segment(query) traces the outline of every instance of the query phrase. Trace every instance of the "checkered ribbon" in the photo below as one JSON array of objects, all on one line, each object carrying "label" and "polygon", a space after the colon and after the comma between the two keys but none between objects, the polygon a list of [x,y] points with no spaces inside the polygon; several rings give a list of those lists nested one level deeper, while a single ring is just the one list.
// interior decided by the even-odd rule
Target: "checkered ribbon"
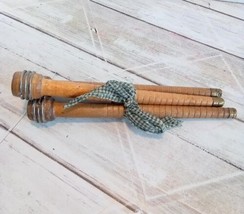
[{"label": "checkered ribbon", "polygon": [[123,103],[125,108],[124,116],[129,119],[130,122],[135,126],[147,132],[155,133],[159,134],[171,128],[179,126],[182,122],[171,117],[165,117],[161,119],[154,116],[148,113],[142,111],[136,101],[136,91],[133,85],[129,83],[111,80],[104,85],[95,89],[92,91],[83,95],[77,97],[66,104],[63,108],[69,108],[77,104],[86,100],[91,97],[101,98],[102,99],[106,99],[118,103]]}]

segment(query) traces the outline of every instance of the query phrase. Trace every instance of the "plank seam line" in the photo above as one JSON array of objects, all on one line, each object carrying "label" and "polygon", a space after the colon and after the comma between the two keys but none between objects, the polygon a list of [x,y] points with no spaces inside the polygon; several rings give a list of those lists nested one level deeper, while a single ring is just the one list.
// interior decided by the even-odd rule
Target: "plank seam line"
[{"label": "plank seam line", "polygon": [[9,49],[5,47],[2,47],[0,44],[0,48],[1,48],[21,58],[25,59],[25,60],[38,66],[39,67],[40,67],[52,73],[53,74],[55,75],[53,76],[57,75],[65,79],[70,81],[71,80],[61,74],[50,69],[42,65],[40,65],[40,64],[33,61],[17,53],[12,51]]},{"label": "plank seam line", "polygon": [[52,160],[66,169],[82,179],[102,192],[122,205],[133,212],[136,213],[140,212],[144,214],[145,213],[147,213],[144,211],[138,206],[130,202],[121,196],[113,192],[101,183],[95,179],[90,177],[89,175],[62,159],[55,155],[53,155],[49,153],[33,143],[30,142],[12,130],[9,132],[33,148]]},{"label": "plank seam line", "polygon": [[[26,114],[26,112],[22,114],[14,124],[13,126],[9,128],[5,134],[1,140],[0,138],[0,144],[3,142],[12,131],[20,122],[24,117]],[[4,127],[2,128],[7,129],[5,126],[1,125],[1,127]]]},{"label": "plank seam line", "polygon": [[[66,77],[61,74],[50,69],[45,66],[41,65],[40,64],[33,61],[17,53],[12,51],[5,47],[2,47],[0,44],[0,48],[2,48],[11,53],[17,55],[17,56],[22,58],[42,68],[47,70],[48,71],[65,79],[69,81],[70,81],[70,79]],[[161,85],[155,81],[149,79],[149,78],[139,75],[138,75],[131,70],[126,70],[128,72],[134,75],[138,76],[143,79],[148,81],[156,85]],[[121,67],[116,65],[112,65],[119,68],[125,70],[124,68]],[[105,60],[98,58],[103,61]],[[95,57],[94,55],[93,57]],[[106,62],[108,62],[107,60]]]},{"label": "plank seam line", "polygon": [[8,129],[10,128],[8,128],[2,124],[0,124],[0,127],[6,131],[10,130]]},{"label": "plank seam line", "polygon": [[241,21],[244,21],[244,19],[240,18],[230,14],[228,14],[224,12],[219,11],[215,9],[202,5],[192,2],[188,0],[181,0],[187,3],[201,7],[207,9],[221,14],[224,15],[228,16],[232,18],[237,19]]},{"label": "plank seam line", "polygon": [[212,0],[214,1],[226,3],[239,4],[241,5],[244,4],[243,2],[240,2],[232,0]]},{"label": "plank seam line", "polygon": [[230,161],[223,158],[209,151],[203,147],[200,146],[188,140],[177,134],[172,132],[173,131],[167,131],[171,134],[186,142],[187,143],[188,143],[207,153],[212,156],[213,156],[218,159],[238,169],[242,171],[244,171],[244,168],[243,168],[240,166],[235,165],[235,164]]},{"label": "plank seam line", "polygon": [[239,122],[244,123],[244,120],[241,119],[237,117],[238,118],[234,118],[235,120]]},{"label": "plank seam line", "polygon": [[93,0],[89,0],[95,4],[99,5],[106,8],[119,13],[126,16],[134,19],[152,26],[162,30],[164,30],[173,34],[177,35],[181,37],[189,40],[196,43],[206,46],[215,50],[220,51],[226,54],[236,57],[240,59],[244,59],[244,57],[242,57],[227,51],[221,49],[210,45],[203,42],[198,41],[189,37],[176,32],[163,27],[157,25],[139,18],[138,18],[134,16],[121,11],[117,9],[115,9],[111,7],[95,1]]}]

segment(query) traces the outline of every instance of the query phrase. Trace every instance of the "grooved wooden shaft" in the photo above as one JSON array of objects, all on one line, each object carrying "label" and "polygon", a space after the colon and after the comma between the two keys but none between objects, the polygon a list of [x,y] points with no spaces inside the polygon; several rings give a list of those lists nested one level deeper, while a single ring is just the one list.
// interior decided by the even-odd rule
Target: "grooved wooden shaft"
[{"label": "grooved wooden shaft", "polygon": [[153,91],[170,93],[185,94],[193,95],[206,96],[217,97],[221,97],[222,95],[222,90],[220,89],[214,88],[210,88],[192,87],[174,86],[165,86],[149,85],[145,85],[137,84],[135,85],[137,90],[142,90]]},{"label": "grooved wooden shaft", "polygon": [[137,93],[136,98],[138,103],[141,104],[165,105],[171,105],[192,106],[222,106],[224,105],[224,101],[222,98],[216,97],[198,96],[194,95],[190,95],[171,93],[157,92],[153,91],[149,91],[137,90]]},{"label": "grooved wooden shaft", "polygon": [[[29,100],[27,108],[27,114],[29,119],[38,122],[45,122],[53,120],[57,117],[63,117],[84,118],[82,117],[91,118],[119,118],[123,117],[124,113],[124,106],[117,104],[79,104],[73,107],[64,110],[65,103],[54,101],[54,99],[50,97],[45,97],[38,100]],[[151,113],[156,116],[159,117],[171,116],[177,118],[232,118],[236,117],[236,110],[233,108],[202,107],[176,106],[149,105],[148,105],[139,105],[145,112]]]},{"label": "grooved wooden shaft", "polygon": [[[39,74],[31,72],[15,72],[12,83],[12,91],[13,95],[21,97],[23,99],[37,99],[43,96],[64,97],[76,97],[82,94],[89,92],[97,87],[102,85],[102,83],[94,83],[78,82],[62,81],[52,80]],[[215,97],[203,96],[191,95],[189,94],[213,95],[213,89],[195,88],[173,87],[156,86],[136,85],[137,91],[137,96],[136,98],[139,104],[148,104],[171,105],[183,105],[206,106],[223,106],[224,102],[223,98]],[[218,90],[220,96],[221,89],[215,89],[215,96]],[[172,93],[162,92],[163,90],[173,92],[177,93]],[[99,101],[96,98],[95,101]],[[185,93],[187,94],[180,94]]]}]

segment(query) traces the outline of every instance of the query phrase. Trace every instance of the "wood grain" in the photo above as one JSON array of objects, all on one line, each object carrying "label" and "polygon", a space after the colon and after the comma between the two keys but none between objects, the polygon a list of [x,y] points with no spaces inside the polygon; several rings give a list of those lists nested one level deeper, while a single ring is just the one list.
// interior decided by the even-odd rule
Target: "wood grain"
[{"label": "wood grain", "polygon": [[[108,195],[129,206],[132,211],[141,210],[153,213],[195,213],[213,211],[221,208],[208,207],[208,200],[204,200],[199,206],[192,198],[190,194],[172,195],[180,189],[187,190],[192,186],[197,185],[203,186],[199,193],[200,194],[210,190],[201,183],[207,183],[219,178],[229,178],[232,174],[237,175],[240,171],[240,167],[243,167],[242,142],[243,137],[241,132],[243,123],[237,121],[229,123],[225,121],[221,122],[215,121],[185,121],[184,127],[187,123],[191,131],[180,128],[173,132],[169,132],[162,136],[152,136],[139,131],[120,120],[59,120],[58,123],[53,122],[48,125],[36,125],[28,121],[26,117],[20,119],[24,104],[16,99],[12,102],[8,101],[8,97],[11,97],[10,85],[12,73],[8,72],[26,68],[45,71],[50,76],[54,70],[59,72],[55,79],[65,79],[60,76],[71,79],[98,80],[103,81],[113,78],[141,83],[149,83],[145,79],[121,70],[117,67],[95,58],[50,37],[21,24],[2,16],[0,29],[3,40],[0,40],[1,59],[1,68],[0,75],[5,78],[1,85],[5,92],[0,105],[7,115],[0,119],[6,128],[15,125],[11,133],[23,139],[28,144],[41,152],[81,178],[85,180]],[[228,198],[228,191],[221,192],[221,184],[212,195],[208,196],[209,200],[217,198],[220,202]],[[226,185],[237,199],[241,199],[230,181]],[[234,209],[235,204],[229,203],[220,204],[224,210]],[[198,130],[198,135],[194,133],[194,140],[191,139],[192,130]],[[237,210],[243,210],[242,204]],[[15,121],[9,120],[10,115]],[[179,136],[178,130],[182,130]],[[219,183],[224,180],[220,179]]]},{"label": "wood grain", "polygon": [[[143,134],[141,136],[133,134],[134,127],[128,127],[123,124],[115,121],[83,120],[60,120],[56,123],[45,126],[37,126],[30,123],[27,119],[23,119],[13,131],[22,137],[39,149],[48,154],[55,157],[60,162],[66,164],[67,168],[79,170],[80,176],[88,175],[91,180],[100,187],[106,186],[106,191],[120,196],[120,198],[126,198],[130,203],[135,204],[143,210],[154,213],[157,211],[163,213],[172,200],[176,202],[175,207],[182,207],[175,195],[170,195],[162,200],[157,200],[162,196],[179,188],[230,174],[239,171],[234,167],[182,141],[169,133],[164,135],[164,139],[153,138]],[[191,203],[187,203],[187,207],[181,208],[181,212],[190,212]],[[29,135],[29,130],[36,135],[40,135],[33,140]],[[227,197],[219,192],[213,197]],[[77,138],[77,132],[82,134]],[[43,138],[47,140],[43,144]],[[229,202],[226,206],[230,206]],[[187,156],[184,154],[191,154]]]},{"label": "wood grain", "polygon": [[[100,103],[79,103],[69,108],[65,108],[66,102],[60,102],[56,101],[51,97],[45,97],[35,100],[29,100],[27,106],[27,115],[30,120],[39,123],[45,123],[54,120],[59,117],[70,118],[122,118],[129,112],[126,112],[124,107],[122,104]],[[140,109],[145,112],[149,113],[157,117],[161,118],[165,117],[184,118],[221,118],[219,119],[228,118],[236,118],[237,113],[235,108],[208,107],[185,106],[159,105],[139,105]],[[132,111],[131,114],[137,114]],[[145,119],[141,119],[142,121]]]},{"label": "wood grain", "polygon": [[99,213],[106,210],[106,213],[111,213],[115,212],[124,213],[131,213],[130,211],[97,189],[55,162],[31,147],[23,141],[12,134],[10,134],[0,146],[0,167],[2,172],[0,178],[0,210],[1,214],[24,213],[77,213],[77,211],[84,213]]},{"label": "wood grain", "polygon": [[[106,83],[96,82],[72,81],[56,81],[47,76],[44,76],[34,71],[25,71],[18,71],[13,74],[11,85],[11,90],[13,95],[27,100],[36,99],[40,98],[43,96],[48,96],[67,97],[69,98],[78,96],[89,92],[100,86],[104,85]],[[137,84],[133,86],[138,90],[157,92],[161,92],[181,94],[195,95],[217,97],[222,97],[222,89],[210,88],[184,87],[176,86],[162,86]]]}]

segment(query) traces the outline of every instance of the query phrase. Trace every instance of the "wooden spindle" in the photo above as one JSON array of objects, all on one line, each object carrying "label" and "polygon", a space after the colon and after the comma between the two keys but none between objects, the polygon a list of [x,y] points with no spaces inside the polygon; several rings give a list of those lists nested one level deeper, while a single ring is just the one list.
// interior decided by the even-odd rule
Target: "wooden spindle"
[{"label": "wooden spindle", "polygon": [[[32,72],[26,71],[24,72],[16,72],[13,77],[12,84],[12,91],[13,95],[17,96],[23,99],[37,99],[43,96],[64,97],[76,97],[82,94],[89,92],[97,87],[102,85],[102,83],[95,83],[77,82],[67,81],[53,80],[48,77]],[[219,89],[194,88],[176,87],[153,86],[139,85],[135,85],[137,89],[137,93],[136,97],[138,104],[177,105],[206,106],[223,106],[224,102],[223,98],[217,97],[211,97],[207,95],[221,95],[221,90]],[[164,90],[170,92],[177,92],[173,93],[161,92]],[[205,95],[205,96],[194,95],[196,94]],[[101,102],[109,102],[104,100]],[[100,100],[95,99],[96,102]]]},{"label": "wooden spindle", "polygon": [[[65,103],[55,101],[52,97],[44,97],[37,100],[29,100],[27,108],[27,114],[29,119],[38,122],[45,122],[54,120],[57,117],[86,118],[119,118],[123,117],[124,113],[124,107],[119,104],[90,104],[86,103],[78,104],[68,109],[64,109]],[[141,109],[158,117],[171,116],[177,118],[235,118],[237,114],[236,109],[232,108],[203,107],[176,106],[149,105],[140,105]]]}]

